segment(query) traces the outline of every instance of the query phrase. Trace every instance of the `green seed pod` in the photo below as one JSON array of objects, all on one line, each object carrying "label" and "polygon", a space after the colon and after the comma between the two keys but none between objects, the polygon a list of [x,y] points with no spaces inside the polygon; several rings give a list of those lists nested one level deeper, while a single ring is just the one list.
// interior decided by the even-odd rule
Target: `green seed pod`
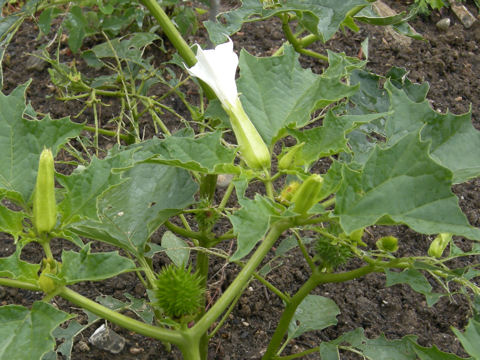
[{"label": "green seed pod", "polygon": [[56,226],[57,214],[55,194],[54,165],[53,155],[50,149],[44,149],[40,156],[37,178],[33,198],[33,224],[38,234],[49,232]]},{"label": "green seed pod", "polygon": [[204,290],[202,286],[202,277],[197,273],[191,273],[191,266],[186,269],[173,265],[169,265],[164,268],[157,277],[155,294],[157,301],[154,305],[160,307],[168,317],[176,319],[181,318],[184,316],[193,315],[198,312],[203,302],[203,296]]},{"label": "green seed pod", "polygon": [[288,148],[286,152],[280,156],[278,163],[278,168],[281,170],[287,170],[291,169],[295,166],[297,161],[296,160],[297,154],[302,151],[301,150],[305,143],[303,142],[301,143],[296,145],[292,147]]},{"label": "green seed pod", "polygon": [[437,235],[437,236],[432,242],[428,250],[428,255],[436,258],[440,258],[452,238],[452,234],[446,233],[441,233]]},{"label": "green seed pod", "polygon": [[225,110],[229,116],[232,128],[235,134],[239,148],[242,157],[250,168],[256,170],[269,169],[271,164],[271,156],[267,146],[258,132],[245,112],[239,99],[237,99],[236,104],[228,108],[224,106]]},{"label": "green seed pod", "polygon": [[319,266],[332,270],[344,264],[353,256],[352,252],[350,248],[344,244],[340,243],[332,243],[331,240],[324,237],[319,237],[315,245],[315,254],[314,259]]},{"label": "green seed pod", "polygon": [[392,253],[397,251],[398,249],[398,240],[396,237],[392,236],[385,236],[387,237],[383,237],[378,240],[377,239],[376,245],[378,249],[383,251],[390,252]]},{"label": "green seed pod", "polygon": [[323,179],[320,175],[316,174],[312,174],[303,182],[292,198],[292,202],[294,202],[294,211],[299,214],[305,214],[320,200],[319,197],[322,187],[323,183]]}]

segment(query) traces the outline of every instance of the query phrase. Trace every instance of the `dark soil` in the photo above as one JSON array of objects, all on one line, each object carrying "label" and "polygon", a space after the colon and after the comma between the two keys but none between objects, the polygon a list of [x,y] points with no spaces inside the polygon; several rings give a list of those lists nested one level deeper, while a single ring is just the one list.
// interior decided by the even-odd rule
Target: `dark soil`
[{"label": "dark soil", "polygon": [[[410,71],[409,78],[415,82],[429,82],[431,86],[429,97],[434,108],[443,112],[464,113],[471,109],[474,126],[480,130],[480,20],[471,29],[465,29],[447,8],[441,14],[437,12],[428,17],[417,17],[411,24],[427,41],[413,41],[409,47],[403,47],[381,28],[362,26],[358,33],[348,32],[338,34],[325,45],[316,45],[315,50],[323,52],[326,48],[357,56],[361,43],[367,36],[370,40],[369,69],[383,75],[393,66],[404,67]],[[383,333],[391,340],[409,334],[415,334],[420,344],[427,347],[435,344],[442,350],[466,356],[449,327],[464,328],[470,314],[468,305],[463,297],[444,298],[433,307],[428,307],[423,296],[413,292],[408,286],[398,285],[385,288],[385,275],[369,275],[363,278],[343,284],[331,284],[319,287],[314,293],[332,298],[341,309],[337,325],[320,332],[304,334],[287,347],[286,353],[294,353],[319,345],[320,340],[331,340],[348,331],[362,326],[369,337],[375,337]],[[210,344],[210,359],[258,359],[265,349],[278,321],[283,306],[281,300],[256,281],[250,284],[230,318]],[[77,114],[82,108],[82,104],[74,102],[65,103],[57,100],[46,68],[28,70],[26,64],[29,56],[42,42],[33,23],[27,22],[21,28],[9,48],[4,67],[4,93],[8,93],[18,85],[32,79],[27,98],[38,112],[51,113],[54,118]],[[99,359],[180,359],[180,354],[176,350],[167,354],[161,343],[112,326],[128,341],[125,348],[118,356],[87,345],[88,338],[95,329],[91,327],[76,339],[73,356],[74,360]],[[247,24],[233,39],[237,50],[244,48],[255,56],[270,55],[285,41],[278,20]],[[114,279],[97,283],[80,283],[74,289],[91,298],[101,295],[111,295],[123,300],[125,291],[139,298],[145,295],[143,287],[139,286],[133,274],[125,274]],[[372,227],[364,240],[371,246],[380,237],[388,233],[400,238],[400,255],[425,254],[431,239],[415,233],[404,227],[399,226],[394,228]],[[306,264],[297,260],[302,257],[297,253],[293,253],[284,259],[284,265],[269,275],[268,280],[278,287],[293,294],[307,278],[309,272]],[[472,225],[480,227],[480,180],[474,180],[454,188],[460,200],[460,204]],[[212,266],[210,296],[215,299],[232,279],[237,269],[232,265],[227,265],[219,262]],[[0,287],[0,300],[2,304],[13,303],[28,305],[41,298],[41,294],[20,290]],[[13,240],[4,237],[0,242],[0,254],[5,257],[14,251]],[[23,256],[30,261],[40,261],[41,249],[30,244]],[[326,65],[319,61],[302,58],[303,64],[319,74]],[[442,33],[434,24],[444,16],[452,19],[452,26]],[[55,298],[54,303],[66,311],[80,312],[61,298]],[[55,241],[54,255],[59,257],[62,249],[72,247],[67,241]],[[407,8],[405,1],[385,1],[397,11]],[[93,121],[88,110],[78,117],[78,121]],[[103,122],[107,122],[111,115],[107,107],[102,114]],[[342,353],[342,359],[361,359],[357,355]],[[459,246],[469,247],[467,240],[457,239]],[[96,244],[96,250],[111,249],[103,244]],[[315,354],[305,358],[320,359]],[[477,10],[472,6],[471,10],[477,16]],[[227,250],[233,244],[226,243]],[[356,263],[347,265],[353,268]],[[473,262],[479,259],[468,259]]]}]

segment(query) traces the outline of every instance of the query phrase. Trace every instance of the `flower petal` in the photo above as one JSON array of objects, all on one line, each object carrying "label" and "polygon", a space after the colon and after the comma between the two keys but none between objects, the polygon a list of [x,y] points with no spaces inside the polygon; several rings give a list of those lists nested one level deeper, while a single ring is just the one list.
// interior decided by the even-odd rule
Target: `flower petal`
[{"label": "flower petal", "polygon": [[215,49],[203,50],[198,46],[196,57],[198,61],[195,65],[187,70],[191,75],[202,80],[210,86],[222,103],[234,104],[238,95],[235,80],[236,69],[238,65],[238,57],[233,50],[233,43],[230,39],[227,43],[217,45]]}]

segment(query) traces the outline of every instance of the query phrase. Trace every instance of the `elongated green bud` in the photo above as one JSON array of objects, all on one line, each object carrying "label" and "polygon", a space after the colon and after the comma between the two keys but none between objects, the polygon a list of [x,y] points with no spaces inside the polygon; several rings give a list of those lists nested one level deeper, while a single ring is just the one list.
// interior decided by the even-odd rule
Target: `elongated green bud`
[{"label": "elongated green bud", "polygon": [[301,185],[294,195],[292,199],[294,203],[294,212],[301,214],[305,214],[320,200],[319,197],[322,188],[323,182],[323,177],[317,174],[313,174],[308,177]]},{"label": "elongated green bud", "polygon": [[301,150],[305,143],[303,142],[301,143],[289,148],[288,149],[285,153],[280,156],[278,163],[278,168],[281,170],[288,170],[293,168],[296,164],[296,159],[297,155]]},{"label": "elongated green bud", "polygon": [[37,233],[41,233],[50,232],[55,226],[57,217],[57,213],[55,195],[54,170],[54,162],[53,155],[50,149],[44,149],[40,156],[39,165],[33,199],[33,223]]},{"label": "elongated green bud", "polygon": [[241,155],[249,167],[256,170],[265,169],[269,169],[271,164],[271,157],[268,148],[260,135],[245,112],[239,99],[237,98],[235,105],[223,107],[229,116],[233,130],[235,134]]},{"label": "elongated green bud", "polygon": [[437,236],[432,242],[428,250],[428,254],[433,257],[440,258],[442,255],[445,249],[451,240],[452,238],[452,234],[446,233],[441,233],[437,235]]}]

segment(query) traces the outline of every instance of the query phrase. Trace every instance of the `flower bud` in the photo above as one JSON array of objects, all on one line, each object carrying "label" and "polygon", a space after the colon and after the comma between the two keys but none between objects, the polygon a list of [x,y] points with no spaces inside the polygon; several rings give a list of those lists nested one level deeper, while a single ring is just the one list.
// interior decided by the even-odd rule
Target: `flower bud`
[{"label": "flower bud", "polygon": [[57,218],[57,213],[55,196],[54,165],[53,155],[50,149],[44,149],[40,156],[37,178],[33,198],[33,224],[38,234],[42,233],[49,232],[55,227]]},{"label": "flower bud", "polygon": [[282,190],[279,196],[279,200],[283,202],[290,202],[298,189],[300,187],[300,183],[296,181],[292,181]]},{"label": "flower bud", "polygon": [[451,240],[452,238],[452,234],[446,233],[441,233],[437,235],[437,236],[432,242],[428,250],[428,255],[436,258],[440,258],[442,255],[445,249]]},{"label": "flower bud", "polygon": [[305,214],[320,200],[319,197],[323,184],[323,177],[317,174],[312,174],[303,182],[299,188],[295,193],[292,199],[294,203],[294,212],[301,214]]},{"label": "flower bud", "polygon": [[281,170],[287,170],[291,169],[296,165],[297,159],[296,160],[297,154],[302,151],[301,150],[305,143],[303,142],[301,143],[289,148],[288,149],[280,158],[278,162],[278,168]]}]

